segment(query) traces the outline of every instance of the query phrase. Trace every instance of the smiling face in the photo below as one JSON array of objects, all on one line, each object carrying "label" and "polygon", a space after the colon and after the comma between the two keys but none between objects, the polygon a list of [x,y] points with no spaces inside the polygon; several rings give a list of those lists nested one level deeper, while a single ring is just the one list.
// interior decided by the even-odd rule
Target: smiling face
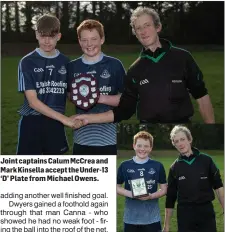
[{"label": "smiling face", "polygon": [[87,29],[83,30],[80,32],[79,43],[86,59],[89,60],[94,60],[98,59],[101,53],[101,47],[104,42],[104,37],[102,38],[101,39],[100,35],[96,29],[95,28],[93,29]]},{"label": "smiling face", "polygon": [[145,160],[149,155],[152,150],[152,147],[151,147],[149,139],[138,138],[135,145],[134,143],[133,146],[133,147],[135,151],[136,155],[136,159],[140,161],[143,160]]},{"label": "smiling face", "polygon": [[192,140],[190,140],[188,139],[186,134],[184,132],[180,131],[181,132],[176,133],[173,138],[173,144],[179,152],[180,153],[183,155],[187,154],[191,154],[192,152],[191,146]]},{"label": "smiling face", "polygon": [[152,16],[147,14],[144,14],[140,16],[134,21],[134,29],[136,36],[141,44],[146,48],[150,48],[157,44],[159,40],[158,34],[161,30],[161,23],[157,28],[155,25]]}]

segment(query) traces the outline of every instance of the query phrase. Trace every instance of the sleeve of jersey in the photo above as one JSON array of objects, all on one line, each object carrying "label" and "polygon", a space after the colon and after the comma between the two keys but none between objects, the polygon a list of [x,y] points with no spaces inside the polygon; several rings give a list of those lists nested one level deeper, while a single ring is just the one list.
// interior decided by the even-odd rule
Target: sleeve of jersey
[{"label": "sleeve of jersey", "polygon": [[203,80],[203,75],[197,64],[191,54],[188,54],[187,60],[186,63],[186,70],[187,80],[186,78],[187,83],[187,87],[192,96],[196,99],[198,99],[208,94],[208,92],[205,86],[205,84]]},{"label": "sleeve of jersey", "polygon": [[119,62],[118,66],[118,70],[116,74],[117,80],[117,88],[119,93],[122,93],[124,89],[124,78],[126,74],[126,72],[121,62]]},{"label": "sleeve of jersey", "polygon": [[160,165],[159,179],[159,183],[162,184],[163,184],[167,183],[166,178],[166,173],[163,165],[161,163]]},{"label": "sleeve of jersey", "polygon": [[219,169],[217,167],[211,158],[210,169],[210,178],[212,182],[213,189],[217,189],[221,187],[223,187],[223,185]]},{"label": "sleeve of jersey", "polygon": [[121,167],[124,165],[121,164],[118,169],[117,176],[117,184],[123,184],[124,182],[123,168]]},{"label": "sleeve of jersey", "polygon": [[138,100],[138,92],[137,85],[133,79],[128,73],[125,77],[124,90],[121,96],[120,101],[118,106],[113,109],[114,117],[114,122],[120,122],[120,121],[129,119],[136,111],[136,107]]},{"label": "sleeve of jersey", "polygon": [[166,198],[166,208],[174,208],[175,203],[177,198],[177,183],[175,177],[174,177],[172,168],[170,168],[168,178],[168,186]]},{"label": "sleeve of jersey", "polygon": [[20,62],[18,68],[18,91],[21,92],[28,90],[36,90],[35,79],[34,81],[33,73],[26,67],[26,63],[21,61]]}]

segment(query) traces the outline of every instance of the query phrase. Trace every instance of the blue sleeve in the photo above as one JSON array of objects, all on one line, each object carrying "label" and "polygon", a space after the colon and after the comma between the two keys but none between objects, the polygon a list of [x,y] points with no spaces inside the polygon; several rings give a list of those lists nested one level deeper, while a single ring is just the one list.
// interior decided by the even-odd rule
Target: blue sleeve
[{"label": "blue sleeve", "polygon": [[21,92],[28,90],[36,90],[36,86],[35,81],[33,74],[29,68],[27,67],[26,66],[25,62],[20,61],[18,68],[18,91]]},{"label": "blue sleeve", "polygon": [[123,169],[123,165],[121,164],[118,169],[117,176],[117,184],[123,184],[125,180],[124,181]]},{"label": "blue sleeve", "polygon": [[160,162],[159,176],[159,182],[160,184],[164,184],[168,182],[166,180],[166,175],[164,167]]},{"label": "blue sleeve", "polygon": [[117,66],[118,66],[116,73],[117,81],[117,88],[119,93],[122,93],[124,88],[124,78],[126,74],[126,72],[121,61],[119,61]]}]

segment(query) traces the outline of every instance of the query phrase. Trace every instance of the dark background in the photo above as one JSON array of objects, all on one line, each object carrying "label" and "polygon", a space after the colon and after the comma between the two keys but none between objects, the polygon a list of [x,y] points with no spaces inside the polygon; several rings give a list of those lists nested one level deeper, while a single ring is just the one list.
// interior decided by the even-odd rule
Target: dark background
[{"label": "dark background", "polygon": [[[170,139],[170,133],[175,125],[171,124],[150,124],[146,125],[124,124],[118,124],[117,129],[117,143],[119,149],[132,149],[133,139],[134,135],[141,130],[147,131],[153,135],[154,139],[154,148],[159,149],[163,149],[167,150],[174,149]],[[192,123],[185,125],[191,132],[193,139],[192,146],[205,150],[224,150],[224,124],[190,124]]]},{"label": "dark background", "polygon": [[224,42],[224,2],[208,1],[201,2],[195,1],[191,2],[185,1],[159,1],[148,1],[144,2],[128,1],[116,1],[118,2],[106,1],[81,2],[77,1],[42,1],[31,1],[27,2],[23,1],[1,1],[1,23],[2,43],[11,42],[36,42],[32,28],[38,17],[45,13],[51,13],[57,16],[61,22],[61,31],[63,35],[61,43],[72,43],[77,42],[77,38],[75,28],[85,19],[97,19],[105,26],[106,40],[106,44],[133,44],[138,43],[137,39],[132,34],[130,24],[130,16],[133,9],[140,5],[152,7],[159,13],[163,27],[161,37],[165,37],[177,44],[218,44],[222,45]]}]

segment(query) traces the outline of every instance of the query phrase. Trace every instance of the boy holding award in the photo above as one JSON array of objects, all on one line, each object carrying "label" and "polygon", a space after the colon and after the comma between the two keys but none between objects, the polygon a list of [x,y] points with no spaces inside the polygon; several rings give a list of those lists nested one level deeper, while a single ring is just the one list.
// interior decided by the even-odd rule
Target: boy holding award
[{"label": "boy holding award", "polygon": [[[124,232],[144,232],[146,231],[157,232],[161,231],[160,214],[158,199],[167,194],[167,187],[165,170],[163,166],[160,162],[151,159],[149,155],[153,147],[153,139],[152,135],[144,131],[140,131],[133,137],[133,147],[136,155],[132,159],[122,162],[118,169],[117,178],[117,193],[122,196],[126,196],[124,215]],[[125,183],[124,187],[121,186]]]},{"label": "boy holding award", "polygon": [[[82,56],[70,62],[68,68],[69,86],[71,86],[70,93],[70,99],[75,104],[76,114],[82,114],[86,115],[106,112],[112,109],[119,104],[121,94],[123,90],[123,79],[125,75],[125,70],[121,62],[117,59],[113,57],[105,55],[102,51],[102,46],[105,40],[104,27],[99,21],[89,19],[83,21],[77,28],[78,41],[83,52]],[[112,123],[107,123],[89,124],[74,131],[74,136],[73,155],[117,155],[117,139],[116,124]],[[80,127],[78,123],[82,124],[78,120],[76,126]]]}]

